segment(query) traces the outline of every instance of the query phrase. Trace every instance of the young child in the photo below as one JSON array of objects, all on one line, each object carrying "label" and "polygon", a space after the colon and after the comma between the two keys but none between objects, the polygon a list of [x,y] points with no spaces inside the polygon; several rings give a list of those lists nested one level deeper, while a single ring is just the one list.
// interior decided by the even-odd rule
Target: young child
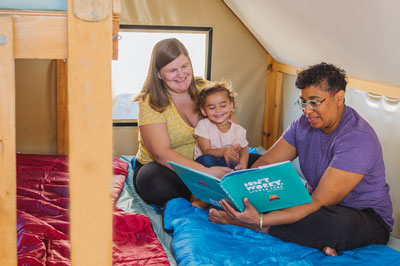
[{"label": "young child", "polygon": [[235,106],[235,97],[230,85],[224,81],[218,82],[211,82],[205,85],[199,96],[198,107],[199,111],[204,118],[198,122],[194,132],[197,141],[195,149],[195,153],[194,157],[196,161],[207,167],[218,166],[227,166],[235,170],[246,169],[249,156],[248,147],[248,143],[246,139],[246,131],[244,128],[230,120],[233,111]]}]

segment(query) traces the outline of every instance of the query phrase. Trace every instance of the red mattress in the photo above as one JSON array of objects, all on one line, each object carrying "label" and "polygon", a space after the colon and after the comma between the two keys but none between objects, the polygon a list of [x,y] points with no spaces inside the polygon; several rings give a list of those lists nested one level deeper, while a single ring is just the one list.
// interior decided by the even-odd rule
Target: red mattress
[{"label": "red mattress", "polygon": [[[68,158],[63,156],[33,155],[17,154],[17,229],[18,265],[70,265],[70,245],[68,233],[69,227],[68,205],[69,201],[68,177]],[[113,254],[113,265],[169,265],[168,259],[161,245],[152,229],[150,220],[145,215],[129,213],[114,207]],[[118,197],[128,173],[128,163],[114,158],[113,163],[114,176],[113,189],[114,202]]]}]

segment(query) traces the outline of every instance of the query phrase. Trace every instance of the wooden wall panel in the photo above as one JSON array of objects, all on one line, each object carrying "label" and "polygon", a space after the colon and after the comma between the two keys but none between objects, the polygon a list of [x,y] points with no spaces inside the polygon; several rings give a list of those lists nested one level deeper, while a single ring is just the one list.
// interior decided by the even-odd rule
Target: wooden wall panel
[{"label": "wooden wall panel", "polygon": [[27,59],[31,58],[42,59],[62,59],[67,57],[67,18],[65,12],[47,11],[18,11],[0,10],[0,15],[13,15],[14,22],[15,42],[15,48],[14,50],[15,58],[23,58]]}]

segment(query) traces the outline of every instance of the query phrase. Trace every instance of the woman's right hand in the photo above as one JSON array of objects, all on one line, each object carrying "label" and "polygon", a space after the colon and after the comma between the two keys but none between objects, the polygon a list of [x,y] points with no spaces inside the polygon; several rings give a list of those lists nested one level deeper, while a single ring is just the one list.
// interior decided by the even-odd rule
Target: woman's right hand
[{"label": "woman's right hand", "polygon": [[232,169],[228,167],[214,166],[213,167],[207,168],[206,168],[205,172],[214,176],[221,178],[225,175],[233,171]]}]

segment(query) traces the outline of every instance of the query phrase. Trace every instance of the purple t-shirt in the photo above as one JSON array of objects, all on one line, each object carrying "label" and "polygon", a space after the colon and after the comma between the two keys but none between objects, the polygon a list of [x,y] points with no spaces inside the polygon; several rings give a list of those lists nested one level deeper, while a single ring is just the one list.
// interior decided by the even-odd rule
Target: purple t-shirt
[{"label": "purple t-shirt", "polygon": [[389,186],[386,182],[385,177],[385,169],[381,146],[379,141],[373,129],[355,110],[347,105],[344,114],[339,125],[333,132],[328,135],[325,134],[319,129],[312,128],[305,115],[303,115],[292,123],[283,135],[284,139],[290,144],[296,147],[298,155],[301,170],[312,190],[317,186],[326,169],[330,166],[341,170],[355,173],[364,174],[364,176],[360,182],[339,204],[357,209],[373,208],[384,220],[388,224],[392,231],[394,220],[392,216],[392,205],[389,193]]}]

